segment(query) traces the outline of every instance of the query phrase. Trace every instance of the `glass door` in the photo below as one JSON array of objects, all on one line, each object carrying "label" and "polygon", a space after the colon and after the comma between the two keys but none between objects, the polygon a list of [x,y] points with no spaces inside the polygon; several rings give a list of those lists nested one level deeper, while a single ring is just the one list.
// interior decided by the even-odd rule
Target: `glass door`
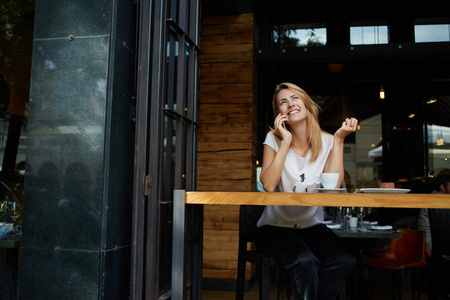
[{"label": "glass door", "polygon": [[[173,191],[177,189],[194,190],[196,175],[196,130],[198,126],[197,86],[199,50],[198,45],[198,18],[199,4],[198,0],[183,1],[169,0],[151,1],[147,0],[140,3],[140,17],[137,101],[135,173],[133,224],[132,283],[131,282],[132,299],[170,299],[171,293]],[[186,252],[188,257],[186,269],[191,269],[192,260],[199,259],[192,256],[192,240],[202,238],[193,232],[187,242]],[[198,299],[198,291],[188,289],[192,299]],[[188,211],[188,219],[193,218],[199,211]],[[187,271],[192,276],[199,276],[198,271]]]}]

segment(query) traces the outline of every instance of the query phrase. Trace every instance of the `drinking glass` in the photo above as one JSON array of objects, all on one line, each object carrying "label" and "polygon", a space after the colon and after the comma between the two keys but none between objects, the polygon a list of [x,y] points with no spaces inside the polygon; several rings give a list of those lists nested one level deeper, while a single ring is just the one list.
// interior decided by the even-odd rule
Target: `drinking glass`
[{"label": "drinking glass", "polygon": [[338,207],[336,216],[337,214],[336,222],[340,224],[342,228],[346,228],[346,208],[344,207]]},{"label": "drinking glass", "polygon": [[362,225],[363,219],[365,216],[367,212],[367,208],[363,207],[358,207],[357,212],[357,213],[359,220],[361,227]]},{"label": "drinking glass", "polygon": [[364,217],[372,212],[372,208],[370,207],[359,207],[357,212],[360,224],[362,226],[363,221]]}]

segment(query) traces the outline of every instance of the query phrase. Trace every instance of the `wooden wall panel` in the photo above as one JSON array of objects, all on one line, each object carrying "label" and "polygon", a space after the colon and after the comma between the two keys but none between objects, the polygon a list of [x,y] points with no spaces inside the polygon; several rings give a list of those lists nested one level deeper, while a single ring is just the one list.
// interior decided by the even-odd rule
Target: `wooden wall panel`
[{"label": "wooden wall panel", "polygon": [[[197,191],[256,191],[255,171],[256,143],[256,86],[255,33],[253,15],[245,14],[237,16],[202,18],[202,33],[200,46],[203,53],[200,58],[199,121],[201,125],[199,130],[198,159],[197,170],[198,174]],[[211,279],[236,279],[237,271],[239,212],[239,206],[204,206],[203,277]],[[246,275],[247,281],[254,274],[255,268],[248,263]]]},{"label": "wooden wall panel", "polygon": [[211,142],[205,141],[207,142],[199,142],[198,145],[198,151],[202,152],[209,151],[220,151],[240,149],[247,149],[251,148],[251,143],[250,141],[241,143],[234,142],[230,143]]}]

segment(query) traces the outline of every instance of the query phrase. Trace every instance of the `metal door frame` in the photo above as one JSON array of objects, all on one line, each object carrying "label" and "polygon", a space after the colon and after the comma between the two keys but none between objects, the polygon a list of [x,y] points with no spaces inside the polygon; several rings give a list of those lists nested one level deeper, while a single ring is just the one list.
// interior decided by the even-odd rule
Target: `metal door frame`
[{"label": "metal door frame", "polygon": [[[175,164],[174,185],[175,189],[195,190],[196,184],[196,133],[198,113],[197,97],[198,83],[198,55],[200,51],[198,46],[199,0],[182,1],[176,0],[141,0],[138,4],[138,31],[136,121],[136,140],[133,206],[133,219],[130,298],[138,300],[143,299],[164,299],[159,288],[159,274],[160,204],[168,199],[161,200],[162,178],[162,161],[164,137],[164,118],[170,115],[172,120],[176,120],[176,145],[183,144],[184,153],[181,146],[176,147],[176,158],[186,165]],[[169,30],[176,34],[179,51],[176,58],[178,62],[175,82],[166,83],[166,61],[171,59],[166,52]],[[201,282],[201,248],[198,243],[202,238],[202,227],[195,222],[192,227],[193,237],[197,239],[197,243],[191,243],[194,255],[186,259],[192,259],[193,270],[184,270],[192,276],[192,280]],[[166,85],[176,85],[176,106],[167,108],[165,91]],[[187,219],[202,219],[202,210],[195,209],[187,213]],[[195,299],[201,299],[201,285],[191,293]],[[186,57],[188,69],[184,71],[182,63]],[[183,74],[188,74],[187,82]],[[182,124],[187,124],[184,132]],[[175,13],[177,18],[169,17]]]}]

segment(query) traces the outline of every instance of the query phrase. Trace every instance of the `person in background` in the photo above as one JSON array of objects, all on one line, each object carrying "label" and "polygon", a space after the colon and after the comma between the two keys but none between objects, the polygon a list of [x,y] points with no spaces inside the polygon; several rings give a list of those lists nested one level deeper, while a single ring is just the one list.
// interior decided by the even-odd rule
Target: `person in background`
[{"label": "person in background", "polygon": [[[302,88],[290,83],[282,83],[276,87],[272,101],[275,116],[274,127],[267,135],[264,143],[263,158],[260,180],[266,192],[312,192],[320,186],[313,180],[321,173],[339,173],[339,181],[336,188],[340,187],[344,177],[343,149],[345,137],[356,130],[358,120],[348,117],[334,135],[322,132],[318,120],[319,107]],[[324,225],[322,207],[278,206],[275,204],[266,206],[257,224],[259,233],[256,245],[259,250],[277,258],[286,268],[290,275],[293,295],[291,299],[335,299],[344,283],[356,264],[356,260],[344,242],[330,229]]]},{"label": "person in background", "polygon": [[[427,255],[431,257],[432,245],[430,224],[428,214],[428,209],[420,209],[417,225],[418,229],[426,232]],[[450,194],[450,175],[444,172],[440,172],[439,176],[436,176],[433,182],[433,188],[432,193],[443,194]]]}]

